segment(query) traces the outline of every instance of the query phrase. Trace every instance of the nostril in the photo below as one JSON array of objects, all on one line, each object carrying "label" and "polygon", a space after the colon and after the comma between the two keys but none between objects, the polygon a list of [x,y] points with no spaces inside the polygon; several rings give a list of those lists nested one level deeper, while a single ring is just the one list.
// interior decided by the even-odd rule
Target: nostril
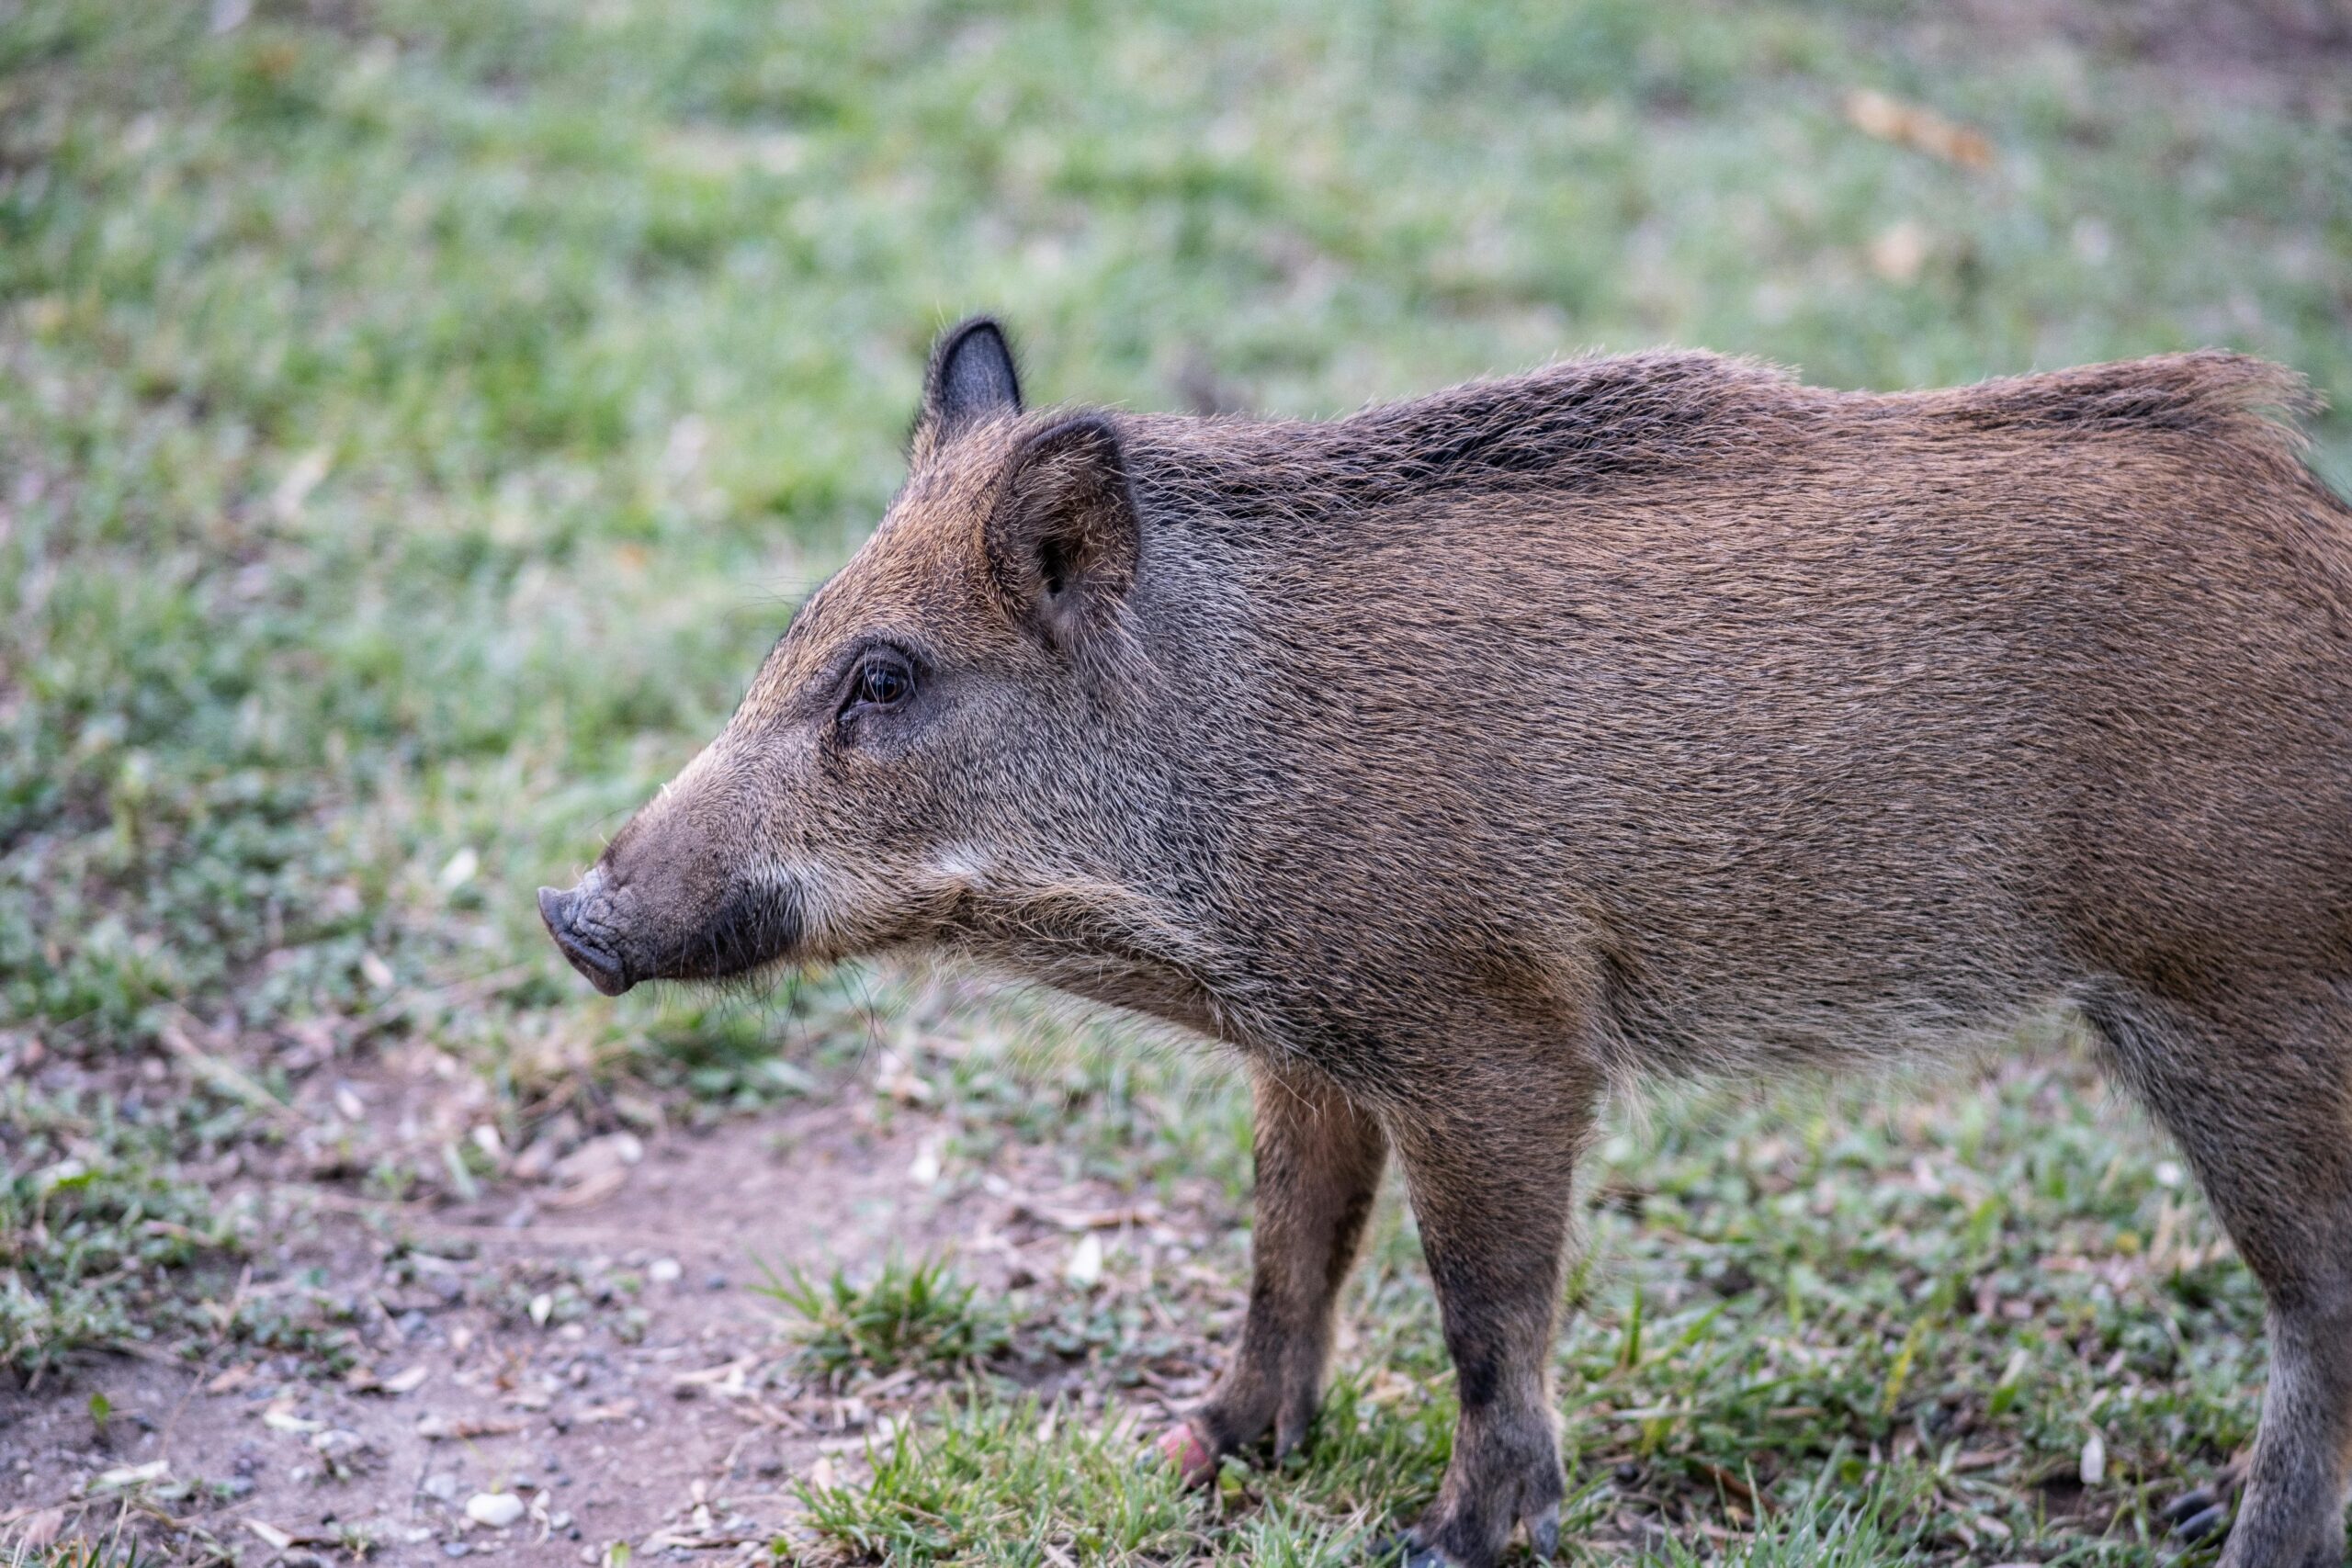
[{"label": "nostril", "polygon": [[605,995],[619,995],[633,984],[625,964],[606,939],[600,922],[588,920],[589,931],[582,929],[581,911],[594,880],[594,873],[578,887],[568,891],[545,886],[538,890],[537,900],[542,919],[556,944],[572,966]]}]

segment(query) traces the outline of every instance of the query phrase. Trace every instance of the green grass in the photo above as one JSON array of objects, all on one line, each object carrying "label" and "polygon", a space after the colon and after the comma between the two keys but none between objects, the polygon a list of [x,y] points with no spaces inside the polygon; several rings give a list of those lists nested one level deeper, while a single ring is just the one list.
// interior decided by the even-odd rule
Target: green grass
[{"label": "green grass", "polygon": [[[1572,1483],[1566,1533],[1588,1562],[1607,1562],[1756,1533],[1753,1562],[1803,1561],[1804,1532],[1855,1508],[1870,1522],[1837,1535],[1854,1562],[1996,1561],[2005,1547],[2106,1564],[2174,1561],[2159,1514],[2173,1495],[2210,1477],[2250,1439],[2261,1372],[2261,1299],[2155,1131],[2103,1090],[2064,1043],[2027,1043],[2028,1062],[1984,1079],[1838,1088],[1801,1084],[1758,1100],[1671,1093],[1617,1111],[1589,1190],[1585,1259],[1556,1363]],[[1230,1466],[1220,1496],[1186,1519],[1200,1551],[1217,1562],[1329,1563],[1404,1523],[1433,1495],[1451,1436],[1452,1383],[1409,1214],[1391,1193],[1347,1305],[1353,1335],[1311,1447],[1273,1472]],[[933,1433],[910,1437],[876,1488],[830,1498],[820,1517],[839,1540],[862,1551],[893,1536],[923,1561],[985,1561],[983,1532],[935,1534],[933,1496],[955,1494],[958,1512],[1035,1506],[1022,1540],[1081,1540],[1118,1493],[1078,1483],[1032,1498],[1027,1477],[1043,1438],[994,1454],[975,1433],[1032,1433],[1019,1365],[1001,1359]],[[1120,1338],[1116,1288],[1091,1302],[1102,1382],[1152,1350]],[[1035,1345],[1067,1295],[1044,1287],[1004,1303],[1013,1348]],[[1230,1105],[1213,1092],[1182,1101],[1182,1064],[1165,1064],[1169,1123],[1214,1122]],[[2099,1483],[2081,1485],[2084,1448],[2095,1432],[2105,1455]],[[904,1316],[904,1272],[876,1298],[882,1316]],[[1244,1237],[1216,1258],[1238,1277]],[[975,1112],[951,1087],[943,1101],[951,1117]],[[820,1299],[804,1312],[844,1317]]]},{"label": "green grass", "polygon": [[201,1265],[232,1258],[241,1248],[241,1229],[211,1202],[205,1188],[171,1174],[172,1161],[204,1135],[201,1127],[174,1126],[173,1108],[92,1096],[53,1099],[11,1084],[0,1085],[0,1124],[7,1128],[10,1163],[0,1194],[0,1365],[39,1374],[73,1346],[163,1340],[196,1327],[218,1327],[192,1312],[174,1282],[187,1280]]},{"label": "green grass", "polygon": [[1024,1564],[1040,1562],[1049,1544],[1073,1562],[1164,1561],[1183,1552],[1200,1538],[1193,1507],[1172,1473],[1137,1467],[1136,1436],[1124,1430],[1091,1428],[1075,1414],[1030,1401],[982,1401],[920,1431],[908,1430],[878,1447],[870,1483],[856,1488],[805,1488],[814,1526],[854,1551],[895,1562]]},{"label": "green grass", "polygon": [[[893,490],[924,343],[944,320],[989,307],[1013,322],[1042,394],[1175,407],[1200,390],[1282,412],[1321,413],[1583,347],[1690,343],[1787,361],[1834,385],[1910,386],[2218,342],[2297,366],[2339,405],[2313,427],[2323,468],[2352,475],[2352,152],[2335,118],[2149,73],[2060,37],[1973,46],[1905,0],[1653,6],[1634,0],[827,6],[809,0],[264,0],[238,8],[22,0],[0,7],[0,1057],[19,1079],[0,1107],[0,1336],[19,1369],[127,1338],[212,1333],[198,1304],[236,1228],[189,1174],[273,1132],[268,1100],[323,1065],[392,1047],[441,1052],[486,1081],[509,1148],[558,1112],[606,1123],[641,1091],[710,1116],[817,1091],[922,992],[887,976],[814,977],[758,1008],[673,992],[589,998],[539,937],[528,890],[563,877],[720,722],[798,593],[852,549]],[[2066,1542],[2081,1561],[2148,1562],[2157,1490],[2245,1440],[2259,1367],[2257,1302],[2192,1197],[2154,1180],[2163,1145],[2100,1104],[2064,1063],[1977,1091],[1931,1087],[1933,1114],[1800,1087],[1758,1108],[1668,1097],[1610,1145],[1581,1313],[1562,1343],[1563,1401],[1588,1531],[1644,1513],[1691,1551],[1755,1525],[1722,1475],[1772,1498],[1749,1562],[1791,1561],[1823,1529],[1855,1562]],[[1447,1387],[1408,1220],[1394,1215],[1352,1305],[1358,1340],[1317,1449],[1201,1515],[1152,1493],[1128,1513],[1103,1470],[991,1393],[909,1452],[971,1457],[827,1506],[841,1540],[891,1540],[907,1497],[984,1522],[1057,1463],[1035,1539],[1324,1562],[1426,1498],[1443,1454]],[[1214,1072],[1010,1005],[956,1012],[962,1053],[924,1064],[955,1122],[949,1164],[1051,1140],[1069,1170],[1153,1191],[1198,1176],[1237,1201],[1248,1183],[1244,1112]],[[1859,133],[1840,107],[1857,86],[1922,102],[1985,131],[1992,164],[1973,170]],[[219,1046],[244,1075],[135,1123],[120,1100],[174,1030]],[[1069,1346],[1114,1368],[1145,1332],[1104,1305],[1037,1304]],[[402,1152],[376,1190],[428,1194],[463,1179],[457,1146]],[[232,1328],[333,1358],[332,1314]],[[2094,1429],[2109,1457],[2086,1515],[2063,1479]]]},{"label": "green grass", "polygon": [[904,1369],[953,1374],[968,1371],[1005,1344],[1004,1328],[993,1323],[973,1287],[957,1281],[946,1263],[931,1258],[910,1264],[893,1257],[862,1285],[839,1269],[820,1283],[796,1268],[779,1275],[771,1272],[762,1290],[790,1314],[789,1333],[799,1343],[802,1365],[831,1382],[857,1373],[884,1377]]}]

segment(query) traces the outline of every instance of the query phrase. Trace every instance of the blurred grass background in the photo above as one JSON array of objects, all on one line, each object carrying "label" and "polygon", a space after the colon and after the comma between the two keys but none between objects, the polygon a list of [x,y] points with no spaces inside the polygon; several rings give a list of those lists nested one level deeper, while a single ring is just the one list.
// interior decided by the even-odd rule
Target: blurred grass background
[{"label": "blurred grass background", "polygon": [[[678,995],[591,998],[539,936],[529,889],[561,879],[721,721],[799,594],[854,547],[893,491],[925,344],[943,322],[987,308],[1013,325],[1041,398],[1327,413],[1585,348],[1683,343],[1770,358],[1833,386],[1910,387],[2218,343],[2301,368],[2338,407],[2314,423],[2316,462],[2343,484],[2352,455],[2352,44],[2326,2],[2151,7],[1868,0],[1063,4],[631,0],[0,0],[0,1139],[23,1151],[63,1111],[25,1085],[41,1062],[103,1066],[196,1028],[241,1046],[266,1086],[285,1055],[424,1041],[481,1074],[514,1145],[576,1085],[634,1077],[744,1102],[820,987],[755,1015]],[[2242,1282],[2191,1292],[2224,1337],[2198,1414],[2160,1438],[2225,1452],[2249,1419],[2252,1311]],[[2094,1122],[2077,1119],[2031,1192],[2136,1235],[2165,1196],[2143,1176],[2118,1185]],[[1641,1149],[1698,1162],[1676,1180],[1744,1188],[1736,1162],[1671,1114]],[[1983,140],[1889,135],[1855,93],[1925,108]],[[2009,1158],[2024,1161],[2047,1086],[2004,1103]],[[149,1154],[160,1161],[226,1135],[194,1108]],[[1432,1474],[1426,1448],[1378,1473],[1408,1491]],[[374,1176],[393,1191],[445,1179],[429,1160]],[[1585,1354],[1602,1377],[1623,1350],[1615,1318]],[[1920,1245],[1973,1246],[1967,1204]],[[1896,1349],[1858,1372],[1872,1404]]]}]

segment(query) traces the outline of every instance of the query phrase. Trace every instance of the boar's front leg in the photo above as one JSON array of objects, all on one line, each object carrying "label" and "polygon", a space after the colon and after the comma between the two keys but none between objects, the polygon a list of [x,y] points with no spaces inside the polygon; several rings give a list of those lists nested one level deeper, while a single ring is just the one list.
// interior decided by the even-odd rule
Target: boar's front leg
[{"label": "boar's front leg", "polygon": [[1277,1458],[1303,1441],[1318,1405],[1334,1332],[1340,1291],[1355,1258],[1384,1168],[1387,1143],[1379,1124],[1320,1076],[1261,1069],[1255,1076],[1255,1222],[1252,1284],[1240,1345],[1207,1404],[1161,1438],[1161,1448],[1194,1482],[1209,1478],[1219,1457],[1254,1442],[1272,1427]]},{"label": "boar's front leg", "polygon": [[1416,1568],[1487,1568],[1499,1558],[1515,1525],[1523,1521],[1539,1556],[1555,1550],[1564,1483],[1549,1376],[1570,1222],[1574,1168],[1590,1133],[1600,1078],[1558,1047],[1517,1055],[1485,1055],[1432,1084],[1422,1104],[1400,1109],[1390,1117],[1437,1296],[1460,1401],[1453,1453],[1437,1499],[1411,1533],[1408,1561]]}]

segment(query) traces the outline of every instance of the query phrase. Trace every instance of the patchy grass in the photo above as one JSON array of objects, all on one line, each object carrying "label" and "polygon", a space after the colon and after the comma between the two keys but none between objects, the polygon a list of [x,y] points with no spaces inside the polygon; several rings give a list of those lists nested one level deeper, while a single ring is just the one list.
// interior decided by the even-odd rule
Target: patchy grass
[{"label": "patchy grass", "polygon": [[[1851,1513],[1870,1525],[1836,1528],[1843,1562],[1981,1562],[2024,1551],[2084,1562],[2201,1562],[2158,1517],[2172,1495],[2212,1476],[2250,1439],[2261,1371],[2261,1300],[2158,1133],[2101,1089],[2068,1042],[2031,1041],[1982,1078],[1838,1088],[1799,1084],[1756,1100],[1687,1091],[1618,1109],[1585,1205],[1586,1252],[1557,1364],[1573,1492],[1566,1523],[1578,1562],[1747,1550],[1757,1562],[1803,1561],[1813,1531]],[[1338,1562],[1409,1518],[1433,1495],[1452,1433],[1452,1382],[1408,1213],[1391,1194],[1348,1303],[1348,1344],[1312,1449],[1271,1472],[1231,1466],[1217,1499],[1191,1521],[1199,1552],[1218,1562]],[[945,1464],[965,1510],[1031,1508],[1024,1453],[978,1467],[956,1458],[964,1432],[1028,1433],[1035,1425],[1014,1369],[967,1390],[938,1451],[910,1439],[887,1486],[829,1497],[819,1519],[842,1546],[866,1551],[905,1524],[910,1486]],[[1169,1258],[1154,1273],[1115,1251],[1100,1286],[1045,1292],[1048,1302],[1107,1323],[1170,1289]],[[1099,1499],[1073,1487],[1035,1501],[1035,1540],[1078,1540]],[[1238,1280],[1245,1238],[1235,1235],[1198,1254]],[[1233,1324],[1210,1298],[1192,1302],[1188,1322]],[[1228,1109],[1216,1098],[1170,1099],[1207,1121]],[[1049,1310],[1022,1297],[1030,1324]]]},{"label": "patchy grass", "polygon": [[836,1383],[857,1372],[880,1377],[908,1370],[936,1374],[966,1371],[1006,1344],[1005,1330],[989,1317],[974,1287],[957,1282],[945,1261],[929,1258],[910,1264],[892,1257],[864,1284],[855,1284],[839,1269],[820,1284],[796,1267],[780,1275],[771,1272],[763,1290],[793,1314],[788,1332],[799,1343],[805,1365],[822,1379]]},{"label": "patchy grass", "polygon": [[1053,1551],[1061,1560],[1096,1563],[1161,1562],[1182,1556],[1196,1539],[1195,1509],[1172,1473],[1137,1466],[1136,1434],[1119,1427],[1091,1428],[1060,1408],[1029,1401],[976,1404],[922,1429],[902,1431],[876,1452],[871,1481],[860,1488],[808,1488],[812,1523],[839,1541],[875,1559],[918,1563],[1029,1564]]},{"label": "patchy grass", "polygon": [[1828,1501],[1836,1494],[1823,1487],[1789,1512],[1772,1515],[1752,1534],[1721,1552],[1702,1551],[1678,1540],[1654,1560],[1663,1568],[1695,1568],[1703,1562],[1722,1564],[1725,1568],[1863,1568],[1906,1561],[1901,1529],[1887,1521],[1903,1511],[1900,1500],[1883,1488],[1845,1502]]},{"label": "patchy grass", "polygon": [[201,1128],[174,1127],[178,1106],[91,1094],[51,1099],[17,1083],[0,1085],[0,1120],[9,1128],[9,1167],[0,1189],[0,1364],[37,1374],[82,1347],[164,1342],[196,1328],[224,1329],[228,1325],[190,1314],[175,1283],[204,1264],[224,1263],[240,1250],[241,1231],[202,1185],[170,1174],[186,1139],[200,1139]]},{"label": "patchy grass", "polygon": [[[1100,1244],[1099,1276],[1057,1265],[995,1302],[863,1268],[811,1296],[845,1389],[1001,1321],[1012,1348],[859,1488],[824,1490],[818,1518],[841,1552],[972,1552],[989,1529],[1075,1553],[1337,1562],[1426,1500],[1442,1462],[1451,1394],[1408,1214],[1391,1207],[1349,1307],[1351,1342],[1315,1450],[1195,1506],[1114,1467],[1114,1410],[1195,1392],[1202,1345],[1230,1337],[1246,1248],[1247,1111],[1212,1065],[1032,1004],[865,970],[802,980],[761,1003],[648,987],[616,1002],[587,997],[538,935],[529,889],[562,877],[718,724],[800,592],[852,548],[888,498],[927,337],[967,308],[1003,311],[1044,396],[1321,413],[1583,347],[1689,342],[1790,362],[1826,383],[1904,387],[2214,342],[2295,365],[2338,404],[2313,427],[2322,468],[2352,475],[2352,169],[2341,58],[2269,47],[2234,9],[2180,49],[2056,6],[1996,44],[1929,4],[1193,3],[1127,6],[791,0],[371,0],[125,7],[102,0],[0,4],[0,1361],[55,1380],[103,1347],[275,1359],[288,1379],[334,1376],[366,1350],[346,1280],[307,1279],[247,1216],[288,1187],[412,1215],[512,1188],[593,1195],[609,1142],[817,1100],[874,1126],[935,1119],[938,1191],[976,1192],[1045,1145],[1023,1179],[1116,1190],[1134,1221],[1024,1221],[1038,1251]],[[2045,1046],[2030,1069],[1863,1092],[1804,1084],[1752,1103],[1677,1093],[1622,1115],[1592,1186],[1591,1253],[1559,1369],[1586,1555],[1900,1561],[2157,1562],[2165,1489],[2211,1476],[2252,1430],[2260,1363],[2258,1301],[2160,1141]],[[645,1323],[615,1270],[481,1268],[459,1290],[513,1324]],[[1982,131],[1986,156],[1955,161],[1856,128],[1856,88],[1921,103]],[[422,1301],[447,1280],[393,1249],[383,1268]]]},{"label": "patchy grass", "polygon": [[46,1547],[11,1551],[6,1560],[8,1568],[145,1568],[159,1560],[143,1553],[135,1542],[101,1544],[88,1540],[77,1540]]}]

